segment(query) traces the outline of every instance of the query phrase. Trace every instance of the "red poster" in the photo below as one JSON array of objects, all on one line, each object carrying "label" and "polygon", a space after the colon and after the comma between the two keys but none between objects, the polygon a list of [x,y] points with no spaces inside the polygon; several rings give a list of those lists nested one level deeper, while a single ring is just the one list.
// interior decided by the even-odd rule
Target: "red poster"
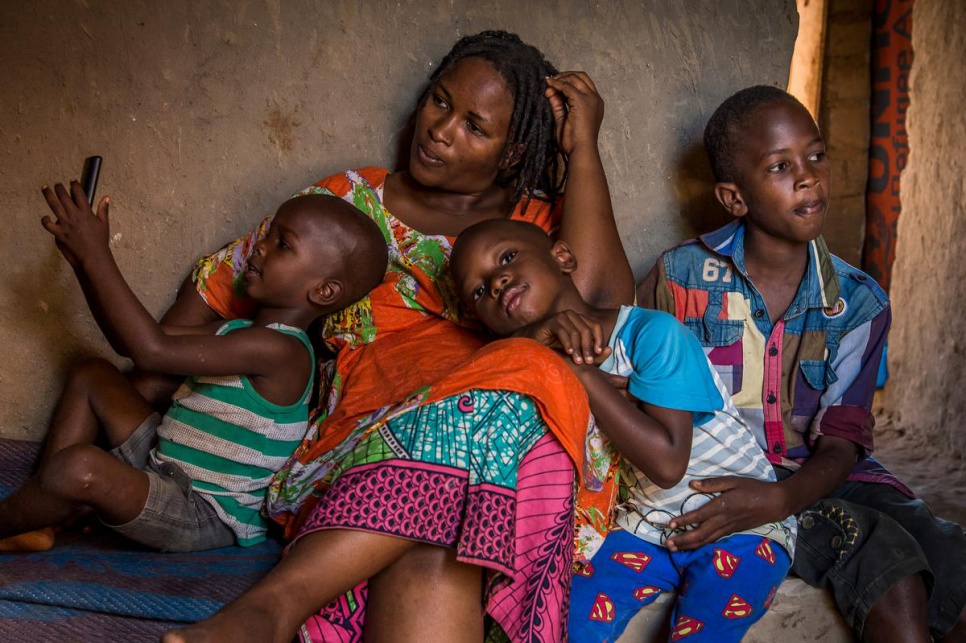
[{"label": "red poster", "polygon": [[863,268],[888,292],[891,281],[891,271],[895,256],[897,222],[901,209],[899,174],[907,165],[909,152],[906,121],[909,104],[909,77],[913,60],[911,37],[913,0],[876,0],[873,12],[871,133],[866,215],[866,233],[863,254]]}]

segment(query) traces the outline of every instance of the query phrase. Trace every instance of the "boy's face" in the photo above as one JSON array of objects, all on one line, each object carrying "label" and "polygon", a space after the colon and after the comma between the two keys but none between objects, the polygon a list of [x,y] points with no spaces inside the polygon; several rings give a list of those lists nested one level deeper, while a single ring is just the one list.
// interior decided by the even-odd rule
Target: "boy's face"
[{"label": "boy's face", "polygon": [[[715,189],[719,199],[734,216],[747,216],[748,224],[773,238],[805,244],[819,235],[826,216],[830,194],[830,173],[825,144],[813,119],[802,106],[788,102],[776,102],[760,106],[744,128],[742,147],[734,157],[738,182],[734,184],[718,184]],[[730,202],[721,193],[722,186],[733,186],[734,201]]]},{"label": "boy's face", "polygon": [[326,239],[324,217],[311,215],[300,216],[301,210],[307,206],[296,201],[287,201],[278,211],[265,238],[259,241],[248,261],[244,275],[244,283],[247,294],[262,307],[288,307],[306,304],[307,295],[322,279],[319,275],[330,273],[336,264],[329,259],[330,254]]},{"label": "boy's face", "polygon": [[480,233],[461,249],[452,268],[460,295],[486,326],[500,336],[508,335],[522,327],[556,312],[557,303],[569,274],[574,268],[573,256],[565,244],[559,243],[554,244],[519,234],[516,230],[504,230],[496,228]]}]

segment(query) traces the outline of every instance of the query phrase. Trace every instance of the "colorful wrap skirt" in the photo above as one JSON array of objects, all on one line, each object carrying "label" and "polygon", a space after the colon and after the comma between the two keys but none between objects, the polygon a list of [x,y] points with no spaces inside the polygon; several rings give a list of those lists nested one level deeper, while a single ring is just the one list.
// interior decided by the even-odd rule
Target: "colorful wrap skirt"
[{"label": "colorful wrap skirt", "polygon": [[[351,529],[383,534],[455,549],[458,561],[482,566],[487,576],[484,599],[489,640],[557,642],[564,639],[573,549],[573,503],[574,465],[528,396],[507,391],[473,390],[413,409],[393,419],[364,438],[337,466],[334,480],[301,527],[296,538],[323,529]],[[361,641],[367,594],[365,582],[325,607],[301,627],[302,641]]]}]

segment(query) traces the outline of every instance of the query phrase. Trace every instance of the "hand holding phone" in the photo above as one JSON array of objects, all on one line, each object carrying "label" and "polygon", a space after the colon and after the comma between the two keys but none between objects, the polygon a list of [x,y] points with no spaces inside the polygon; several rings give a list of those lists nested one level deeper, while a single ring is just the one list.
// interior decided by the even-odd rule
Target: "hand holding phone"
[{"label": "hand holding phone", "polygon": [[88,201],[92,208],[94,207],[94,199],[102,160],[102,156],[92,156],[85,159],[81,182],[84,191]]}]

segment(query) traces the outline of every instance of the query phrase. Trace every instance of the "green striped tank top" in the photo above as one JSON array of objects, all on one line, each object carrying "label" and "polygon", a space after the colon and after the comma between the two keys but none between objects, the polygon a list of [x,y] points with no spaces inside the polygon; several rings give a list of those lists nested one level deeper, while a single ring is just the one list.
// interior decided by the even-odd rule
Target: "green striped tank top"
[{"label": "green striped tank top", "polygon": [[[309,399],[314,377],[310,377],[299,402],[286,406],[273,404],[258,394],[246,376],[193,377],[186,379],[173,398],[173,404],[157,429],[158,443],[151,455],[156,462],[173,462],[191,478],[193,490],[216,509],[219,516],[235,533],[239,546],[251,546],[266,539],[267,523],[262,511],[266,490],[272,476],[285,462],[299,444],[307,429]],[[268,328],[296,337],[304,344],[314,362],[314,354],[308,336],[302,329],[271,323]],[[216,332],[220,335],[253,325],[250,320],[230,320]]]}]

